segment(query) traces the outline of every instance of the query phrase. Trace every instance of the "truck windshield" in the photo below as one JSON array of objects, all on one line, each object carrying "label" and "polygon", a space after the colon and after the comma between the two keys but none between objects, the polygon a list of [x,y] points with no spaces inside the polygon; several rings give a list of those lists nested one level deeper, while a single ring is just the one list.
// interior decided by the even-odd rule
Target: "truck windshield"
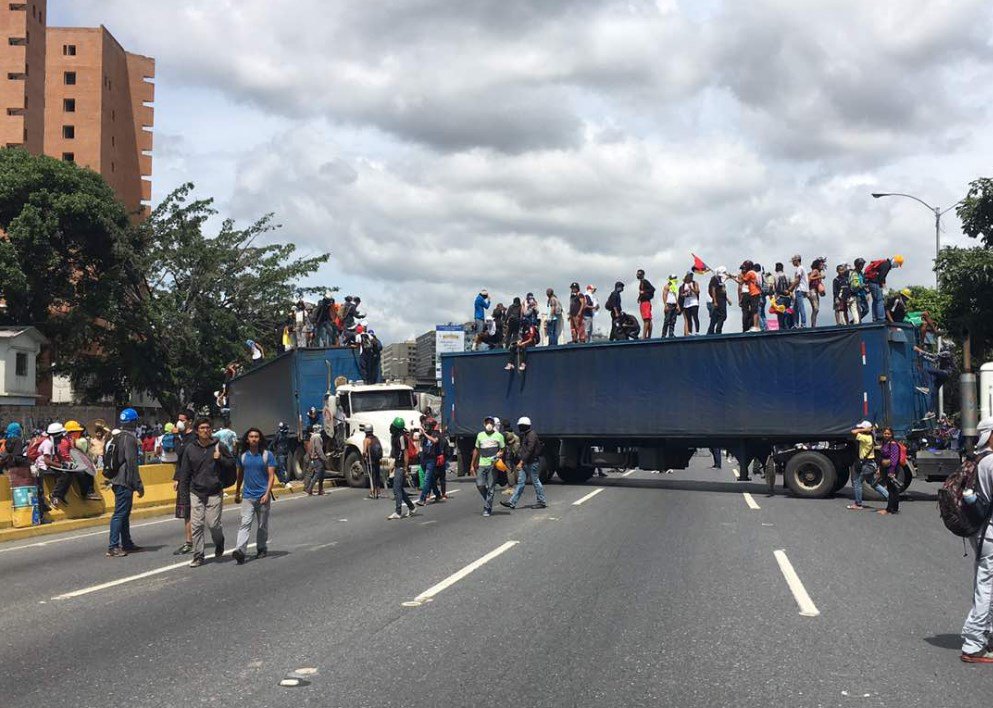
[{"label": "truck windshield", "polygon": [[400,410],[413,410],[416,406],[414,394],[411,390],[384,390],[386,391],[351,392],[351,414],[357,413]]}]

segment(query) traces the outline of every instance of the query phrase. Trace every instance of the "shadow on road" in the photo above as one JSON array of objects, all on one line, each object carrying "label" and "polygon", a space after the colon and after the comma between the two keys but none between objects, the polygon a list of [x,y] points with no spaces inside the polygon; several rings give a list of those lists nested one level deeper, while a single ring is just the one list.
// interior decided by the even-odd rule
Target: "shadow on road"
[{"label": "shadow on road", "polygon": [[962,638],[956,634],[941,634],[930,637],[923,638],[925,642],[933,646],[943,649],[960,650],[962,645]]}]

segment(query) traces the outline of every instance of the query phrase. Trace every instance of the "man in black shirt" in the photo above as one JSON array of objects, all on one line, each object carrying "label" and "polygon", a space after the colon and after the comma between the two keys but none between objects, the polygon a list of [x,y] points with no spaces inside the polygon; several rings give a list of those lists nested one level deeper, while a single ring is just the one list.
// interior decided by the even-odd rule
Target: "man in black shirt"
[{"label": "man in black shirt", "polygon": [[640,312],[644,325],[643,339],[649,339],[652,335],[652,303],[655,293],[655,288],[647,279],[643,270],[639,269],[636,274],[636,277],[639,282],[639,291],[638,300]]},{"label": "man in black shirt", "polygon": [[903,290],[890,296],[887,300],[885,313],[887,321],[893,323],[901,323],[906,320],[908,299],[911,297],[911,292],[908,288]]},{"label": "man in black shirt", "polygon": [[708,288],[710,317],[710,321],[707,334],[721,334],[724,322],[727,317],[727,307],[728,301],[726,288],[724,281],[727,275],[727,269],[723,266],[719,266],[710,280]]},{"label": "man in black shirt", "polygon": [[606,304],[606,308],[610,315],[611,319],[611,329],[609,339],[613,341],[618,339],[617,326],[619,320],[622,314],[621,293],[623,292],[624,284],[618,281],[615,285],[614,289],[608,297]]},{"label": "man in black shirt", "polygon": [[572,343],[581,343],[585,342],[585,336],[584,315],[586,307],[586,300],[581,294],[578,282],[573,282],[570,286],[570,303],[569,314]]}]

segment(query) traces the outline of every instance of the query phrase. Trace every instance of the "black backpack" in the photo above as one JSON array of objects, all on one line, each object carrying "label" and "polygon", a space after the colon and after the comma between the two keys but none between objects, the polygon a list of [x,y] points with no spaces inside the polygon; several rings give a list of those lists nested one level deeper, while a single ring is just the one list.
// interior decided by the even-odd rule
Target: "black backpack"
[{"label": "black backpack", "polygon": [[108,479],[113,479],[117,474],[125,462],[125,458],[121,443],[121,438],[128,433],[122,431],[110,439],[105,446],[103,476]]},{"label": "black backpack", "polygon": [[978,482],[978,463],[991,452],[986,451],[975,456],[965,458],[959,468],[946,479],[941,489],[938,490],[938,506],[941,519],[948,530],[959,537],[970,537],[980,532],[989,522],[989,513],[984,514],[976,508],[978,504],[966,504],[963,499],[963,492],[967,489],[975,490]]},{"label": "black backpack", "polygon": [[375,436],[373,436],[369,449],[369,457],[371,462],[376,463],[381,462],[383,455],[383,448],[380,440]]}]

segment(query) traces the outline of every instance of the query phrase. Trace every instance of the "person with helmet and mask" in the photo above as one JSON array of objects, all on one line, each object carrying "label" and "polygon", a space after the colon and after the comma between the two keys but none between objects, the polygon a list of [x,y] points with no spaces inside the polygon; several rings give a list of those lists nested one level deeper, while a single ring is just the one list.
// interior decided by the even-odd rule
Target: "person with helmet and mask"
[{"label": "person with helmet and mask", "polygon": [[290,451],[289,435],[290,429],[286,422],[280,421],[277,428],[277,432],[273,444],[273,450],[276,460],[276,476],[286,489],[291,489],[291,484],[289,480],[288,463]]},{"label": "person with helmet and mask", "polygon": [[[74,448],[87,455],[89,448],[89,440],[84,436],[85,428],[77,420],[69,420],[64,425],[69,444],[68,449]],[[102,496],[96,492],[94,487],[95,483],[94,477],[87,473],[76,475],[80,490],[80,496],[89,501],[103,501]]]},{"label": "person with helmet and mask", "polygon": [[309,469],[308,478],[305,485],[305,490],[308,496],[313,495],[316,483],[318,496],[325,494],[323,488],[327,458],[324,447],[321,425],[314,425],[311,429],[311,434],[306,446],[306,451]]},{"label": "person with helmet and mask", "polygon": [[539,437],[533,429],[530,418],[526,416],[519,418],[517,425],[520,439],[517,466],[517,483],[514,492],[509,501],[500,501],[501,505],[511,509],[515,509],[524,491],[527,479],[531,478],[537,497],[537,503],[534,508],[546,508],[547,504],[543,486],[539,474],[539,463],[542,447]]},{"label": "person with helmet and mask", "polygon": [[321,415],[317,408],[311,405],[307,412],[307,417],[308,421],[307,425],[308,429],[313,429],[314,426],[320,424],[320,419]]},{"label": "person with helmet and mask", "polygon": [[[964,623],[961,633],[963,642],[960,658],[965,663],[993,664],[993,652],[990,647],[993,636],[993,616],[990,609],[993,604],[993,525],[986,522],[970,540],[976,556],[973,578],[973,605]],[[993,417],[986,417],[980,421],[977,427],[978,437],[975,450],[976,467],[974,493],[976,498],[973,503],[985,512],[993,505],[993,450],[990,445],[993,434]]]},{"label": "person with helmet and mask", "polygon": [[110,520],[109,541],[107,556],[113,558],[122,557],[142,549],[135,545],[130,534],[130,518],[133,505],[133,496],[136,491],[140,499],[145,493],[139,470],[140,447],[135,431],[139,416],[133,408],[125,408],[119,416],[120,431],[112,438],[111,453],[105,461],[104,476],[109,480],[115,499],[114,511]]},{"label": "person with helmet and mask", "polygon": [[415,505],[407,493],[405,486],[405,479],[410,463],[407,454],[407,435],[404,421],[402,417],[396,417],[390,425],[391,447],[391,458],[393,462],[393,486],[395,506],[395,512],[386,518],[392,521],[414,515],[416,511]]},{"label": "person with helmet and mask", "polygon": [[[474,447],[470,467],[471,473],[475,475],[477,489],[484,502],[483,517],[491,517],[496,484],[496,472],[495,463],[503,458],[506,445],[504,436],[496,430],[495,419],[491,416],[487,416],[484,420],[484,430],[478,433]],[[578,283],[575,290],[578,292]]]}]

